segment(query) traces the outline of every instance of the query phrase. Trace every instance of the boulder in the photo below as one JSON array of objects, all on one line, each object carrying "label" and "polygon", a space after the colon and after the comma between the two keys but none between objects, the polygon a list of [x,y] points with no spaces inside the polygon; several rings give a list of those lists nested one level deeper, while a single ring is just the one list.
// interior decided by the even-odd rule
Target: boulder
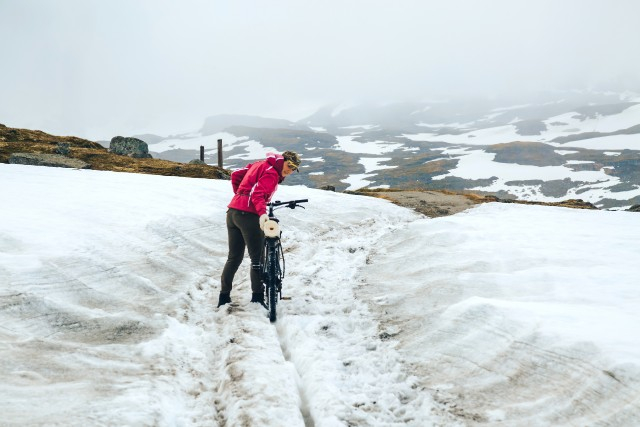
[{"label": "boulder", "polygon": [[635,212],[640,212],[640,204],[636,204],[632,206],[626,211]]},{"label": "boulder", "polygon": [[148,153],[148,144],[138,138],[117,136],[110,140],[109,152],[119,155],[127,156],[137,158],[149,158],[153,157]]},{"label": "boulder", "polygon": [[12,164],[32,165],[41,166],[58,167],[71,168],[84,169],[91,168],[89,164],[78,159],[69,158],[58,154],[46,154],[24,153],[12,153],[9,159],[9,163]]}]

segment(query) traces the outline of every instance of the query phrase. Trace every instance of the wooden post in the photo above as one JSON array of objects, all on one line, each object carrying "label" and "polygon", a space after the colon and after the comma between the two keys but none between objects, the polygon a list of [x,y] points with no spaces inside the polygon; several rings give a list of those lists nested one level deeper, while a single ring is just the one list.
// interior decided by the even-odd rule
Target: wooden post
[{"label": "wooden post", "polygon": [[200,161],[204,162],[204,146],[200,146]]},{"label": "wooden post", "polygon": [[223,168],[223,162],[222,143],[222,139],[218,139],[217,143],[218,151],[218,166],[219,168]]}]

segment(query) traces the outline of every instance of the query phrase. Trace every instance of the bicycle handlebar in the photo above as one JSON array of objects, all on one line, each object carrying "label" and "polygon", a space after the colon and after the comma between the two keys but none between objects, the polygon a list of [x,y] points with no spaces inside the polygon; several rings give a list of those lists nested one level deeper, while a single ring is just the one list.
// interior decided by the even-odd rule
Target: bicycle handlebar
[{"label": "bicycle handlebar", "polygon": [[270,207],[274,207],[287,205],[289,208],[293,209],[299,204],[308,202],[308,199],[298,199],[300,200],[284,201],[286,202],[279,201],[271,202],[267,204]]},{"label": "bicycle handlebar", "polygon": [[[278,219],[274,215],[274,210],[280,207],[286,206],[290,208],[290,209],[294,209],[298,206],[302,208],[305,208],[300,204],[308,202],[308,199],[301,199],[297,200],[293,200],[284,202],[280,201],[271,202],[267,203],[268,211],[268,216],[271,221],[278,223]],[[265,236],[269,238],[279,238],[280,233],[279,228],[275,224],[271,224],[267,227],[268,222],[264,222],[264,228]]]}]

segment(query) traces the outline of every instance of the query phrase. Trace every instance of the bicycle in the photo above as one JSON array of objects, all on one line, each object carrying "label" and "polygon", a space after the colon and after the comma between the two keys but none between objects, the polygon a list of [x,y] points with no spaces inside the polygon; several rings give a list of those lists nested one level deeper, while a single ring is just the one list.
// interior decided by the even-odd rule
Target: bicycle
[{"label": "bicycle", "polygon": [[[267,203],[269,220],[265,222],[263,231],[265,236],[263,250],[261,257],[261,274],[265,295],[265,304],[268,311],[268,317],[272,323],[276,321],[277,315],[277,304],[280,299],[291,299],[282,296],[282,280],[285,274],[285,263],[280,238],[282,234],[279,225],[279,221],[274,214],[274,210],[285,206],[291,209],[298,207],[305,208],[300,204],[308,202],[308,199],[302,199],[283,202],[279,201]],[[282,268],[279,262],[282,261]]]}]

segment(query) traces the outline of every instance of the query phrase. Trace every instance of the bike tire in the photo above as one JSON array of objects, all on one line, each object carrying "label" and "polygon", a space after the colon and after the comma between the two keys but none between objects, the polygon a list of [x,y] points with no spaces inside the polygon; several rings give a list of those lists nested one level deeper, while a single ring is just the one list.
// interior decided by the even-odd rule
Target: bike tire
[{"label": "bike tire", "polygon": [[277,304],[278,300],[277,295],[278,295],[277,284],[278,279],[277,250],[274,246],[271,246],[266,248],[265,257],[265,278],[264,278],[266,293],[266,303],[268,311],[268,317],[272,323],[276,321],[277,317]]},{"label": "bike tire", "polygon": [[273,281],[269,286],[269,318],[272,323],[276,321],[277,317],[277,292],[276,287]]}]

